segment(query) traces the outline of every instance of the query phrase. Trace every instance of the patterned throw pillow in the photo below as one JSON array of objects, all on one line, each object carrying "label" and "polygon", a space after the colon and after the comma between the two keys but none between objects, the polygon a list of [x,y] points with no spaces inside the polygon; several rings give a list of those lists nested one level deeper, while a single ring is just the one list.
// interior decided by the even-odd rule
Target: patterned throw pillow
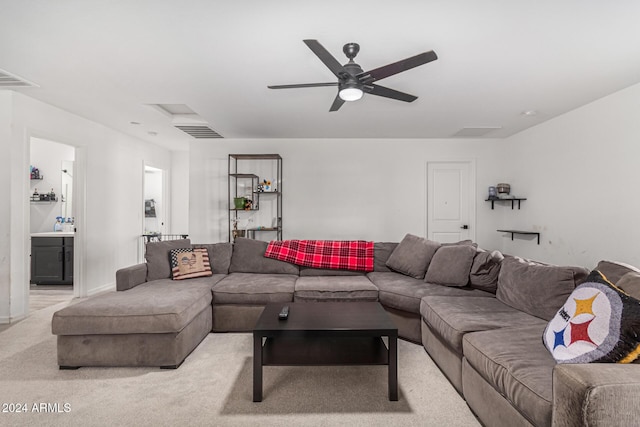
[{"label": "patterned throw pillow", "polygon": [[574,290],[564,305],[546,327],[543,336],[544,343],[558,363],[586,363],[597,362],[632,363],[640,354],[640,302],[609,282],[598,270],[594,270],[581,285]]},{"label": "patterned throw pillow", "polygon": [[208,253],[207,249],[202,248],[198,249],[184,248],[179,249],[174,249],[170,251],[170,258],[172,277],[175,280],[179,280],[198,277],[211,276],[212,274]]}]

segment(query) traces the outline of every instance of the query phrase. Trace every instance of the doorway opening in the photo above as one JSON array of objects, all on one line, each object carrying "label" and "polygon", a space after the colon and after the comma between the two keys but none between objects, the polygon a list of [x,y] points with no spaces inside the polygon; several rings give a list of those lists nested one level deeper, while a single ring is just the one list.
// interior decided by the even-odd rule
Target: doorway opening
[{"label": "doorway opening", "polygon": [[29,229],[31,246],[29,272],[29,313],[74,298],[74,267],[78,262],[78,251],[74,251],[76,212],[74,201],[76,148],[70,145],[41,138],[31,137],[29,154],[30,166],[30,190]]}]

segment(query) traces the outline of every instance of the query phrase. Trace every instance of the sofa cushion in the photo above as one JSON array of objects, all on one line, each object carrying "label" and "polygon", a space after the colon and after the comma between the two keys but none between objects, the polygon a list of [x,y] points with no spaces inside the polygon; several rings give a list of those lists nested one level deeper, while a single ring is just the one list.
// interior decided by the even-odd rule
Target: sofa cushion
[{"label": "sofa cushion", "polygon": [[513,257],[508,257],[503,260],[498,279],[498,286],[496,295],[499,300],[512,307],[548,321],[555,315],[557,311],[564,303],[575,287],[587,277],[588,271],[581,267],[556,266],[533,262]]},{"label": "sofa cushion", "polygon": [[438,249],[432,258],[425,276],[425,281],[431,283],[450,286],[463,287],[469,283],[469,275],[472,264],[477,251],[473,246],[463,244],[443,246]]},{"label": "sofa cushion", "polygon": [[399,244],[396,242],[374,242],[374,271],[383,272],[387,272],[392,271],[386,264],[387,261],[391,254],[396,248]]},{"label": "sofa cushion", "polygon": [[514,328],[504,328],[465,334],[463,341],[463,354],[470,366],[499,393],[512,403],[517,410],[534,425],[547,426],[551,425],[552,405],[552,373],[556,363],[540,340],[545,324],[537,322],[533,325]]},{"label": "sofa cushion", "polygon": [[491,252],[479,249],[475,256],[470,272],[470,286],[479,289],[496,294],[497,288],[497,283],[502,261],[505,257],[498,251],[493,251]]},{"label": "sofa cushion", "polygon": [[626,273],[633,272],[640,273],[640,269],[625,263],[614,261],[600,260],[595,269],[601,272],[610,283],[616,284]]},{"label": "sofa cushion", "polygon": [[367,272],[350,270],[336,269],[324,269],[308,267],[301,267],[299,274],[301,277],[304,276],[364,276]]},{"label": "sofa cushion", "polygon": [[233,244],[229,242],[221,242],[223,243],[207,244],[193,244],[192,248],[202,248],[207,249],[212,271],[215,274],[228,274],[233,250]]},{"label": "sofa cushion", "polygon": [[409,277],[399,273],[391,272],[371,272],[366,275],[378,289],[378,298],[381,304],[388,307],[416,314],[420,314],[420,302],[423,297],[429,295],[452,296],[465,296],[494,297],[489,293],[467,287],[462,288],[442,286],[435,284],[427,283],[422,280]]},{"label": "sofa cushion", "polygon": [[293,298],[295,282],[298,276],[287,274],[269,274],[247,273],[232,273],[213,286],[213,304],[249,304],[264,305],[271,302],[292,302]]},{"label": "sofa cushion", "polygon": [[267,242],[251,239],[238,237],[235,241],[229,269],[229,273],[249,273],[272,274],[288,274],[299,275],[299,270],[298,266],[285,262],[264,257],[268,244]]},{"label": "sofa cushion", "polygon": [[329,276],[319,277],[299,277],[296,281],[295,286],[294,301],[378,301],[378,289],[366,276]]},{"label": "sofa cushion", "polygon": [[170,257],[172,280],[183,280],[198,277],[212,276],[211,266],[209,261],[209,257],[207,249],[201,248],[196,249],[190,248],[183,248],[179,249],[174,249],[170,250]]},{"label": "sofa cushion", "polygon": [[171,278],[171,269],[169,255],[169,251],[172,249],[183,248],[190,248],[191,244],[189,239],[180,239],[176,240],[146,243],[145,247],[145,257],[147,264],[147,281],[151,281],[159,279]]},{"label": "sofa cushion", "polygon": [[432,258],[440,246],[440,243],[415,236],[408,233],[393,251],[386,262],[386,266],[393,270],[418,279],[423,279]]},{"label": "sofa cushion", "polygon": [[439,336],[453,349],[462,356],[462,340],[465,334],[471,332],[536,324],[545,325],[545,321],[515,309],[499,301],[495,298],[471,297],[458,297],[428,296],[421,299],[420,313],[425,322],[435,334]]},{"label": "sofa cushion", "polygon": [[203,310],[211,305],[212,296],[211,291],[213,285],[225,276],[215,275],[210,277],[195,278],[180,282],[169,279],[161,279],[139,285],[127,291],[111,292],[95,296],[55,312],[52,321],[52,332],[57,335],[85,335],[155,333],[174,333],[180,331]]},{"label": "sofa cushion", "polygon": [[548,323],[543,336],[544,343],[558,363],[571,363],[612,362],[629,363],[635,360],[640,352],[640,301],[629,296],[606,280],[599,271],[594,270],[582,284],[575,289],[553,319]]}]

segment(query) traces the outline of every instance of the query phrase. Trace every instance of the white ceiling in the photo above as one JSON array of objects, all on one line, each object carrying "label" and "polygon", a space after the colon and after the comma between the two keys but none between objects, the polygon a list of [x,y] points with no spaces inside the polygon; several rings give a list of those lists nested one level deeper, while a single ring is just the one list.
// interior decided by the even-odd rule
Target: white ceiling
[{"label": "white ceiling", "polygon": [[[500,127],[486,137],[505,137],[640,81],[640,2],[636,0],[540,0],[536,1],[494,0],[307,1],[293,0],[109,0],[0,0],[0,68],[40,86],[15,90],[145,140],[174,149],[186,149],[192,137],[172,127],[170,118],[147,104],[186,104],[208,122],[212,129],[229,138],[449,138],[465,127]],[[266,85],[336,81],[333,75],[301,40],[318,39],[342,64],[347,61],[341,49],[346,42],[358,42],[362,48],[356,60],[366,71],[432,49],[440,56],[438,60],[384,80],[382,85],[420,97],[413,104],[368,95],[358,102],[345,104],[339,112],[328,112],[337,90],[333,87],[283,90],[269,90]],[[527,110],[537,110],[535,117],[521,114]]]}]

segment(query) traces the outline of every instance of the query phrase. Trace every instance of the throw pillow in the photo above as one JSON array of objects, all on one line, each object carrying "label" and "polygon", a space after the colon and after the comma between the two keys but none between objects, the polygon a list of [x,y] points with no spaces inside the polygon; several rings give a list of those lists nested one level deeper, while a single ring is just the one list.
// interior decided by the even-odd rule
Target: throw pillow
[{"label": "throw pillow", "polygon": [[496,296],[498,300],[516,309],[548,321],[553,318],[557,311],[564,303],[575,287],[587,277],[588,271],[581,267],[557,266],[538,263],[515,257],[506,257],[502,262],[499,274]]},{"label": "throw pillow", "polygon": [[190,248],[191,244],[190,239],[181,239],[177,240],[173,240],[148,243],[146,245],[145,257],[147,264],[147,281],[169,278],[171,277],[171,268],[169,256],[169,251],[178,248]]},{"label": "throw pillow", "polygon": [[454,245],[450,246],[442,246],[437,250],[430,263],[424,280],[429,283],[458,287],[465,287],[469,282],[469,274],[476,252],[475,247],[468,245]]},{"label": "throw pillow", "polygon": [[173,280],[180,280],[198,277],[211,276],[212,272],[207,249],[202,248],[198,249],[184,248],[170,250],[170,257]]},{"label": "throw pillow", "polygon": [[497,283],[502,261],[505,257],[498,251],[491,252],[480,249],[475,256],[470,273],[470,286],[474,288],[489,292],[495,294],[497,290]]},{"label": "throw pillow", "polygon": [[440,243],[409,234],[408,233],[393,251],[386,262],[386,266],[393,270],[417,279],[423,279],[433,256],[441,245]]},{"label": "throw pillow", "polygon": [[549,323],[544,331],[543,340],[546,346],[558,363],[584,363],[599,362],[632,363],[640,354],[640,301],[633,298],[605,279],[601,272],[594,270],[583,283],[575,289],[563,306]]}]

